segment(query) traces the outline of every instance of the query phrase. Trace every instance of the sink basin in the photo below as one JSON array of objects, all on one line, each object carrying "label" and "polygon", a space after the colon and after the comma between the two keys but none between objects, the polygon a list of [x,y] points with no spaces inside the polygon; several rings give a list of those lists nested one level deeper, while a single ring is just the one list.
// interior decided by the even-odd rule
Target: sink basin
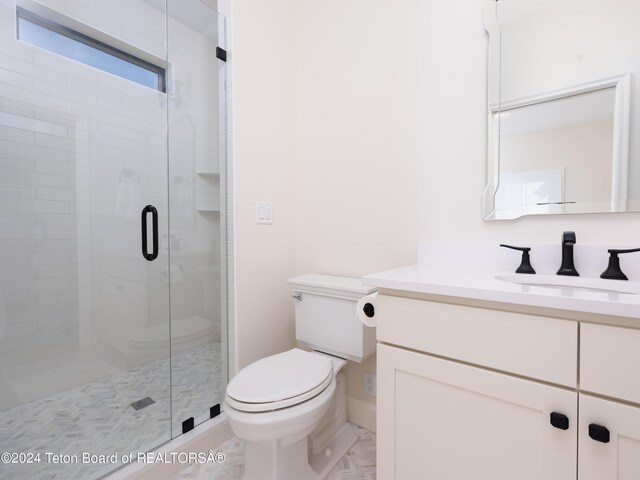
[{"label": "sink basin", "polygon": [[498,280],[520,285],[559,289],[567,289],[585,291],[613,293],[633,294],[637,295],[640,294],[640,283],[616,280],[609,280],[593,278],[574,277],[551,275],[504,274],[494,277]]}]

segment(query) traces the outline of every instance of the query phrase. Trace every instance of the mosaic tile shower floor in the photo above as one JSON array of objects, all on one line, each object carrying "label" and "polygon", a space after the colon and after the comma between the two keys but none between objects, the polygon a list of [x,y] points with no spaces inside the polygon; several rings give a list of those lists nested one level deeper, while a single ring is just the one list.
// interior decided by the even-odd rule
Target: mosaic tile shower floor
[{"label": "mosaic tile shower floor", "polygon": [[[149,451],[170,439],[170,397],[169,358],[149,363],[130,371],[122,372],[94,382],[0,412],[0,452],[30,452],[72,454],[83,452],[106,454]],[[213,343],[175,354],[171,369],[175,395],[173,399],[174,429],[179,429],[182,421],[189,417],[208,416],[209,407],[222,401],[220,343]],[[0,480],[89,480],[97,478],[114,469],[117,465],[74,464],[66,465],[43,461],[35,465],[0,465]],[[137,412],[128,405],[132,402],[149,396],[157,402]],[[211,368],[201,368],[204,364]]]},{"label": "mosaic tile shower floor", "polygon": [[[376,437],[374,433],[360,427],[354,426],[359,439],[354,446],[340,461],[326,478],[326,480],[376,480]],[[223,453],[227,456],[224,464],[201,464],[191,465],[171,480],[239,480],[242,474],[244,446],[243,442],[234,438],[215,450]]]}]

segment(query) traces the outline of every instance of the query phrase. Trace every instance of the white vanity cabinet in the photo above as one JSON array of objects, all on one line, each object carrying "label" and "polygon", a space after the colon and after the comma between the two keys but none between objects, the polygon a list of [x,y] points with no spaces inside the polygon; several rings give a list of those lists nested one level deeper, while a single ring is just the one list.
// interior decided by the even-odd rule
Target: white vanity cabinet
[{"label": "white vanity cabinet", "polygon": [[[640,330],[603,325],[584,324],[579,321],[547,317],[487,308],[380,294],[376,311],[378,322],[378,478],[386,480],[412,480],[420,478],[443,480],[492,479],[517,480],[636,480],[640,479],[640,416],[639,377],[635,360],[640,354]],[[590,390],[581,388],[580,381],[583,377]]]},{"label": "white vanity cabinet", "polygon": [[575,477],[576,457],[576,423],[570,421],[568,430],[555,429],[549,422],[550,412],[556,412],[570,419],[576,419],[577,401],[574,392],[386,345],[379,345],[378,350],[378,478],[389,480],[433,479],[450,480],[488,479],[495,480],[563,480]]}]

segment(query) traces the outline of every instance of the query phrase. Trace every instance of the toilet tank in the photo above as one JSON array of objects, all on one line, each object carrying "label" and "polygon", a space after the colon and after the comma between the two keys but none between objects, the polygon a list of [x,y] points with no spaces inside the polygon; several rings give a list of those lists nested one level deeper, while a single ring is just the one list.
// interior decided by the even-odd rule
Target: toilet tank
[{"label": "toilet tank", "polygon": [[295,298],[295,318],[296,336],[299,346],[327,353],[356,362],[362,362],[375,353],[376,343],[375,328],[365,327],[356,316],[356,306],[359,299],[376,291],[375,287],[364,286],[359,278],[354,278],[312,274],[289,278],[288,282]]}]

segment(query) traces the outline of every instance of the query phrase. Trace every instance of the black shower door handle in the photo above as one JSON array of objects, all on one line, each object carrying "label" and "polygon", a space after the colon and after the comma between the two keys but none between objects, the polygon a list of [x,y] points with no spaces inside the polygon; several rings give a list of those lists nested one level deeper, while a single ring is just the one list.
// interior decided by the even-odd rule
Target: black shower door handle
[{"label": "black shower door handle", "polygon": [[[149,261],[152,261],[156,259],[158,255],[158,247],[159,243],[158,238],[158,213],[156,208],[152,205],[148,205],[143,208],[141,215],[141,225],[142,247],[142,254],[145,259]],[[152,213],[152,224],[153,246],[152,254],[148,252],[147,237],[147,214]]]}]

